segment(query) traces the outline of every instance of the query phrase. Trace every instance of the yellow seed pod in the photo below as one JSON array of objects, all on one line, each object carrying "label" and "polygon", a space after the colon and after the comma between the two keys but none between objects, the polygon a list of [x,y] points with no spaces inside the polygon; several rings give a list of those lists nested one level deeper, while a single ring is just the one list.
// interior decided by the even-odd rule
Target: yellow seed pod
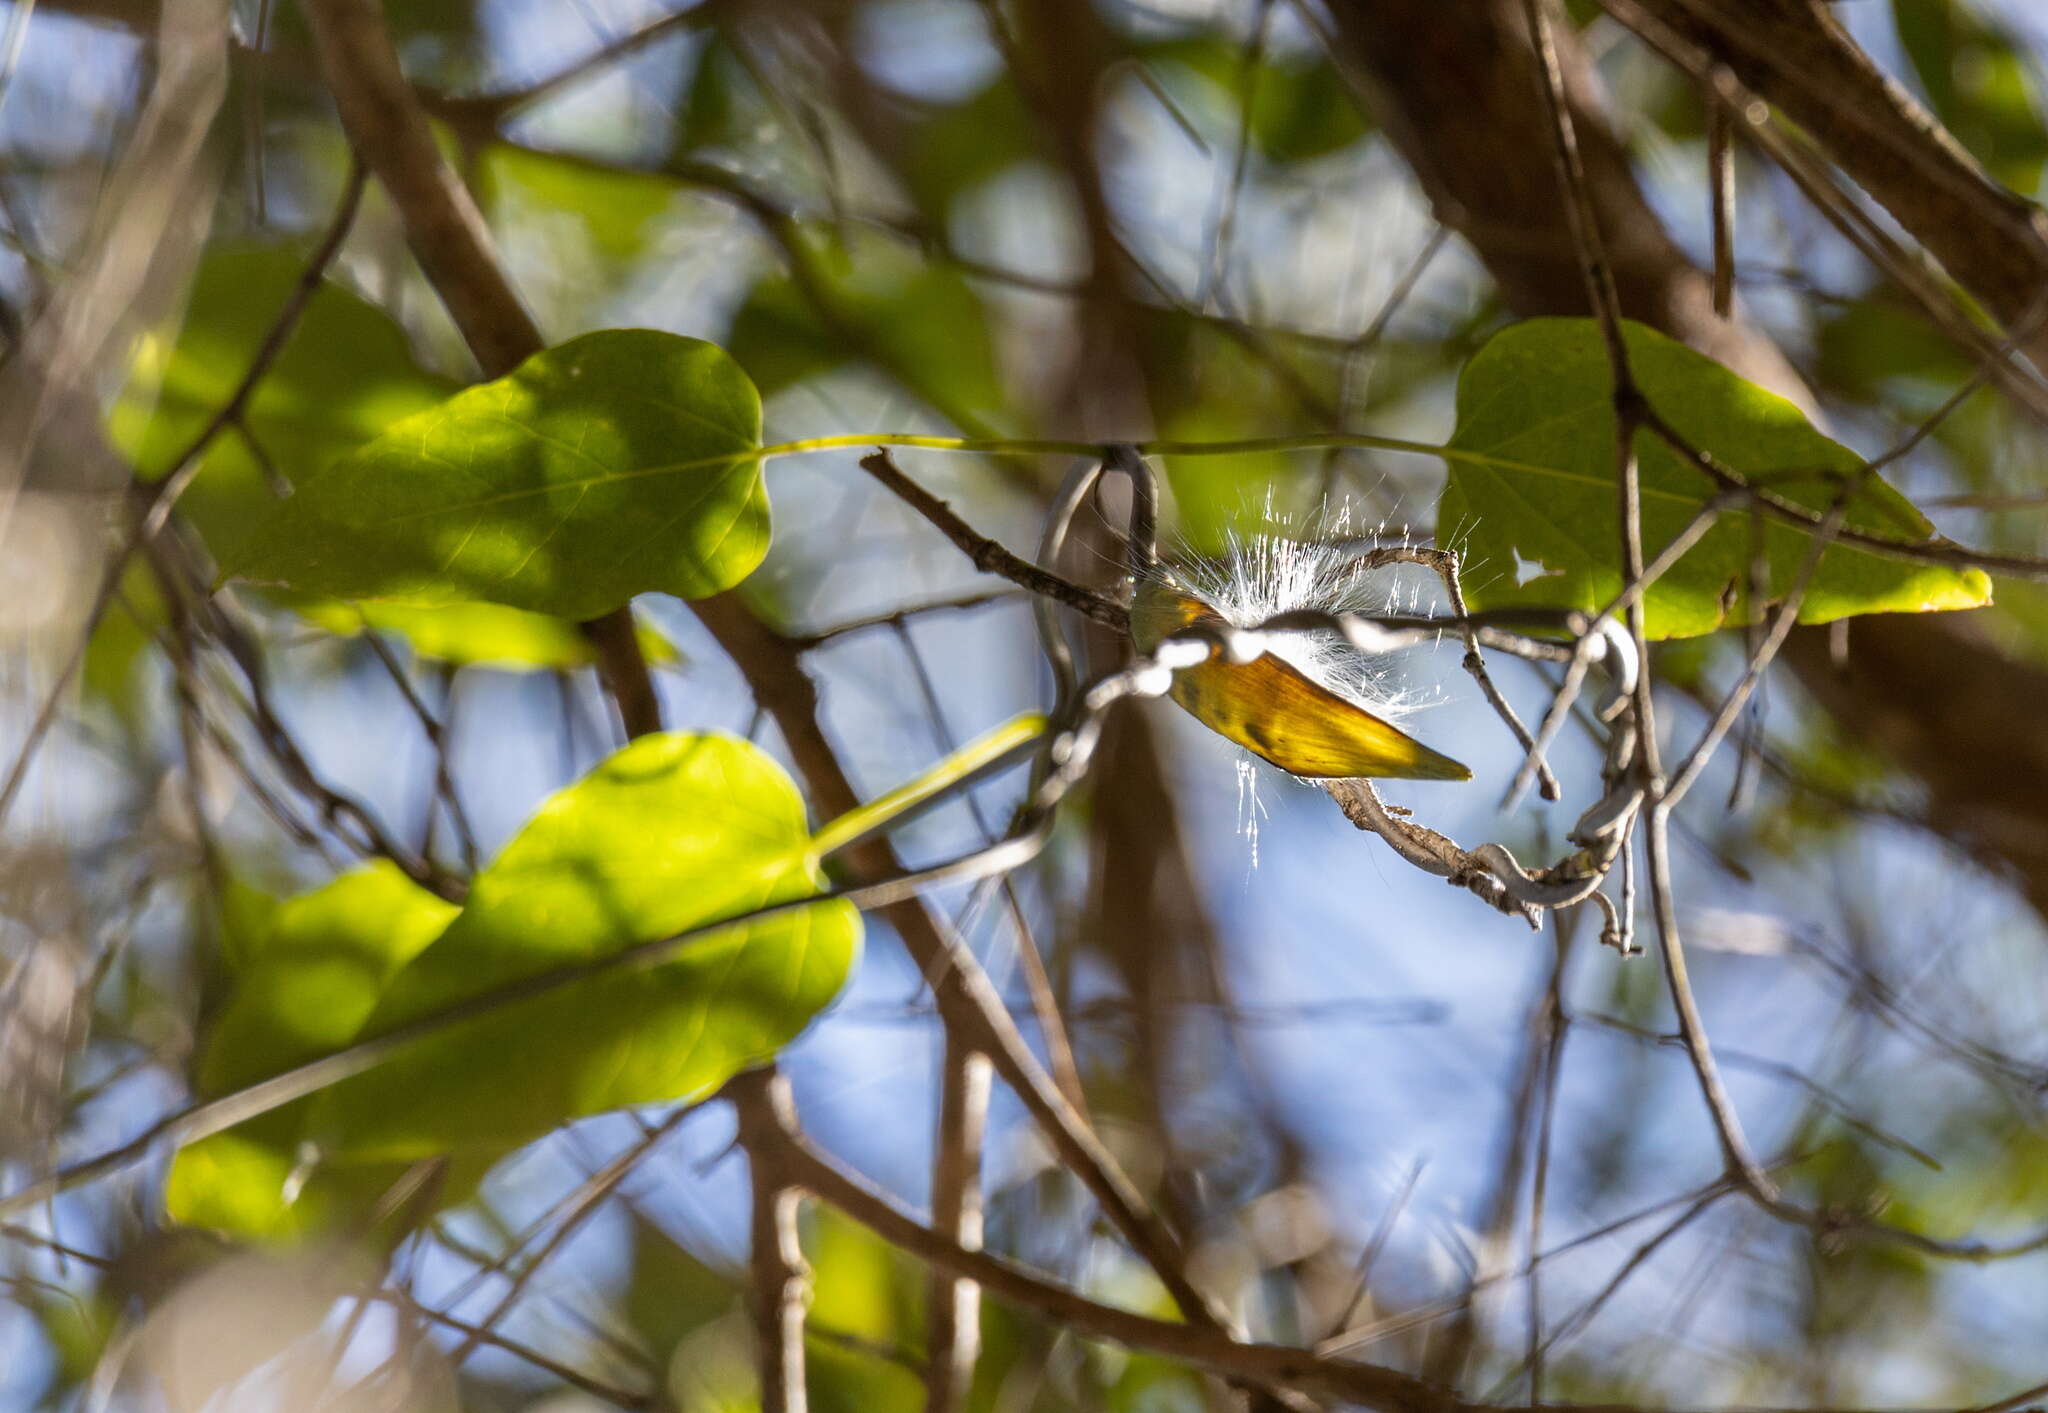
[{"label": "yellow seed pod", "polygon": [[[1177,673],[1169,696],[1208,728],[1291,774],[1309,778],[1398,778],[1469,780],[1472,772],[1463,764],[1439,754],[1357,704],[1319,684],[1291,664],[1269,653],[1242,666],[1217,658]],[[1139,650],[1148,652],[1170,634],[1204,619],[1221,626],[1224,621],[1208,604],[1157,577],[1140,583],[1130,614],[1131,636]]]}]

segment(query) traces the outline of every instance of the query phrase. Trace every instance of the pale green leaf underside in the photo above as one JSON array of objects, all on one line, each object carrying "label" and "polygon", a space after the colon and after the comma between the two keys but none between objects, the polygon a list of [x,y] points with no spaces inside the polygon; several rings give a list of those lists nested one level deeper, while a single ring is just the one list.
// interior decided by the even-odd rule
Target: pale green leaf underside
[{"label": "pale green leaf underside", "polygon": [[[1611,377],[1599,330],[1587,319],[1536,319],[1506,328],[1475,355],[1460,378],[1453,448],[1511,464],[1483,465],[1452,459],[1438,510],[1438,541],[1465,557],[1467,591],[1475,607],[1534,606],[1598,610],[1620,591]],[[1842,476],[1859,472],[1863,458],[1814,429],[1797,407],[1649,328],[1629,324],[1625,334],[1634,375],[1651,404],[1689,441],[1789,500],[1822,512],[1832,503]],[[1989,601],[1991,584],[1982,572],[1911,563],[1845,545],[1827,551],[1800,605],[1800,621],[1817,624],[1860,613],[1968,608]],[[1755,530],[1749,514],[1731,511],[1645,597],[1651,637],[1689,637],[1755,617],[1747,591]],[[1646,556],[1676,538],[1715,488],[1646,432],[1637,434]],[[1926,539],[1932,527],[1900,494],[1872,477],[1849,504],[1847,524],[1895,538]],[[1768,604],[1786,594],[1811,543],[1807,530],[1767,518],[1761,528],[1769,571]]]},{"label": "pale green leaf underside", "polygon": [[[771,1056],[838,993],[858,949],[860,916],[845,903],[830,902],[699,938],[660,967],[603,976],[449,1029],[321,1097],[311,1132],[323,1150],[357,1159],[407,1159],[454,1149],[509,1148],[582,1114],[702,1095],[740,1069]],[[800,795],[774,760],[743,741],[718,736],[670,734],[640,738],[547,802],[476,880],[463,914],[391,984],[361,1033],[372,1036],[500,986],[763,906],[811,895],[819,885]]]},{"label": "pale green leaf underside", "polygon": [[[820,885],[801,799],[781,767],[751,744],[717,735],[644,736],[547,801],[475,883],[460,913],[378,864],[281,907],[271,937],[253,953],[208,1045],[200,1073],[207,1093],[234,1088],[525,978],[605,956],[760,906],[814,895]],[[182,1150],[173,1165],[167,1200],[173,1218],[257,1237],[293,1237],[356,1216],[415,1159],[453,1153],[458,1177],[473,1182],[496,1158],[565,1123],[597,1112],[699,1096],[787,1045],[841,990],[859,950],[861,919],[849,904],[828,901],[765,921],[728,927],[691,942],[669,963],[599,976],[437,1031],[362,1076]]]},{"label": "pale green leaf underside", "polygon": [[649,590],[696,598],[730,588],[759,564],[769,541],[769,507],[759,468],[760,410],[757,393],[740,368],[716,345],[652,330],[612,330],[589,334],[537,354],[508,376],[469,389],[402,421],[312,478],[276,512],[227,571],[235,577],[341,598],[431,604],[471,598],[579,620],[596,617]]},{"label": "pale green leaf underside", "polygon": [[[302,618],[339,637],[356,637],[366,630],[399,635],[422,658],[454,664],[510,671],[568,670],[591,665],[596,657],[594,645],[574,624],[562,618],[471,600],[439,605],[421,605],[377,600],[352,602],[287,596],[288,605]],[[635,622],[642,653],[650,664],[672,664],[680,658],[674,645],[645,621]]]},{"label": "pale green leaf underside", "polygon": [[[353,1041],[393,977],[447,928],[459,909],[407,880],[392,864],[380,860],[279,905],[259,943],[240,960],[232,996],[211,1028],[197,1069],[200,1094],[214,1098],[340,1048]],[[166,1209],[173,1220],[254,1237],[282,1238],[317,1229],[394,1179],[396,1170],[324,1171],[296,1184],[291,1180],[310,1105],[301,1101],[184,1148],[175,1157],[166,1181]]]}]

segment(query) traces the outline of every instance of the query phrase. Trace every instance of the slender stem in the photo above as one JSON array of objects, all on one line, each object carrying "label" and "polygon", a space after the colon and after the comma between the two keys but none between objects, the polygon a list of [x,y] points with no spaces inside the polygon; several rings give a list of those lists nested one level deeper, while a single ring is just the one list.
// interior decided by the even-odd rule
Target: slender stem
[{"label": "slender stem", "polygon": [[730,1081],[724,1091],[738,1114],[738,1143],[747,1153],[751,1187],[750,1262],[753,1277],[747,1300],[757,1334],[761,1413],[805,1413],[807,1405],[803,1327],[811,1289],[797,1229],[802,1193],[791,1179],[780,1135],[794,1124],[794,1101],[786,1078],[771,1068],[746,1072]]},{"label": "slender stem", "polygon": [[[982,1223],[981,1155],[991,1084],[991,1070],[987,1057],[966,1046],[954,1032],[946,1037],[939,1120],[932,1175],[932,1222],[934,1229],[970,1251],[980,1248]],[[926,1413],[955,1413],[965,1406],[979,1352],[980,1287],[971,1279],[935,1267],[928,1283]]]},{"label": "slender stem", "polygon": [[[1332,431],[1221,441],[1141,441],[1128,443],[1138,454],[1189,457],[1256,454],[1352,447],[1435,457],[1448,463],[1508,473],[1584,482],[1598,479],[1579,473],[1454,446],[1371,434]],[[836,435],[769,444],[750,454],[764,460],[817,452],[886,446],[987,455],[1101,456],[1105,444],[1070,440],[984,438],[884,432]],[[1717,487],[1753,501],[1769,517],[1811,533],[1820,530],[1826,514],[1780,496],[1685,441],[1651,405],[1633,393],[1627,399],[1635,427],[1657,437]],[[1902,560],[1951,568],[1971,568],[2038,581],[2048,581],[2048,557],[1981,551],[1939,538],[1905,539],[1844,524],[1836,535],[1843,545]],[[1695,509],[1711,499],[1639,486],[1638,495],[1679,501]]]}]

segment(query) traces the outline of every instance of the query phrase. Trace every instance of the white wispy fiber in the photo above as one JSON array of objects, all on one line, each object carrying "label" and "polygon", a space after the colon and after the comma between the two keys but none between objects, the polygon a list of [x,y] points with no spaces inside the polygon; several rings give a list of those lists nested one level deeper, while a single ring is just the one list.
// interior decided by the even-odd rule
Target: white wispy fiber
[{"label": "white wispy fiber", "polygon": [[[1360,537],[1347,533],[1341,519],[1305,539],[1278,531],[1228,532],[1224,556],[1177,561],[1165,570],[1169,578],[1235,626],[1249,628],[1278,615],[1301,610],[1395,616],[1432,612],[1428,572],[1416,566],[1365,567]],[[1269,650],[1319,685],[1393,723],[1440,700],[1438,693],[1417,691],[1399,673],[1400,654],[1364,654],[1336,631],[1299,631],[1273,635]],[[1387,539],[1383,529],[1373,542]]]},{"label": "white wispy fiber", "polygon": [[[1233,626],[1250,628],[1281,614],[1302,610],[1402,617],[1435,611],[1437,581],[1423,567],[1408,565],[1367,567],[1361,558],[1373,544],[1408,541],[1382,525],[1370,538],[1351,531],[1348,514],[1326,516],[1299,535],[1275,524],[1270,505],[1264,522],[1272,528],[1227,533],[1222,557],[1180,557],[1161,569],[1169,581],[1205,603]],[[1338,632],[1327,630],[1277,633],[1267,649],[1319,685],[1393,724],[1443,700],[1439,690],[1416,688],[1399,668],[1403,654],[1370,654],[1359,651]],[[1243,751],[1238,762],[1239,827],[1256,867],[1259,821],[1268,815],[1257,789],[1260,774],[1284,775]]]}]

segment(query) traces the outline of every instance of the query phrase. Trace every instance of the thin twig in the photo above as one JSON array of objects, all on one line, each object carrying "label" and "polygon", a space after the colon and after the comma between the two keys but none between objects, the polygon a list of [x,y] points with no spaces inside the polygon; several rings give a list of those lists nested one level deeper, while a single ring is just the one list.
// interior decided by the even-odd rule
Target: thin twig
[{"label": "thin twig", "polygon": [[946,535],[980,571],[1002,577],[1032,593],[1053,599],[1107,626],[1123,631],[1128,629],[1128,616],[1120,606],[1050,571],[1028,563],[995,541],[975,532],[941,500],[902,473],[886,450],[879,449],[861,459],[860,465],[882,485]]},{"label": "thin twig", "polygon": [[[360,161],[352,161],[335,214],[227,399],[171,461],[160,478],[130,491],[136,503],[134,524],[103,569],[100,583],[74,648],[41,703],[4,783],[0,783],[0,822],[5,819],[41,743],[56,718],[63,697],[83,665],[94,634],[118,592],[123,575],[136,550],[159,536],[173,508],[203,465],[204,454],[221,432],[240,423],[248,404],[291,337],[355,221],[368,172]],[[15,20],[21,19],[25,10],[17,8]]]}]

